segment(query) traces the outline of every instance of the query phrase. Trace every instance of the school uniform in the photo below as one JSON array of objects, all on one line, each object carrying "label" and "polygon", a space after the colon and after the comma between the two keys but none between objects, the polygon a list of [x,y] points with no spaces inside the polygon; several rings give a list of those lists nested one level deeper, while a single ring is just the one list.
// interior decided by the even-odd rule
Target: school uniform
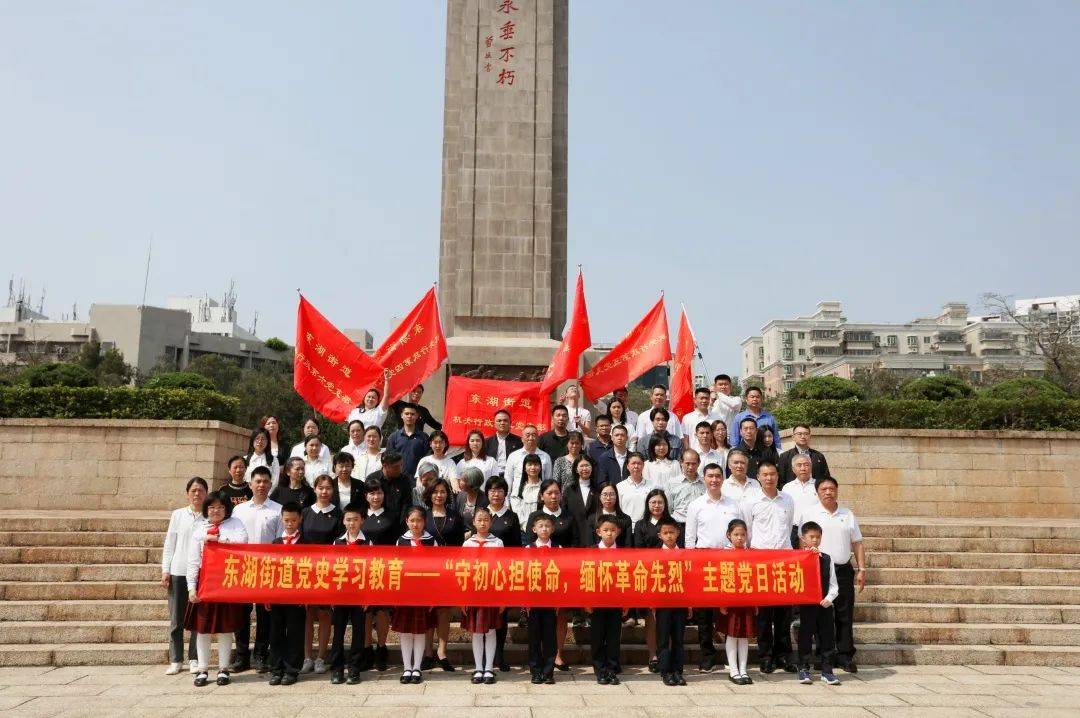
[{"label": "school uniform", "polygon": [[[495,607],[470,607],[465,608],[462,618],[462,626],[465,630],[475,634],[483,634],[492,630],[497,630],[504,627],[505,623],[502,609]],[[490,534],[486,539],[476,536],[472,536],[464,542],[463,546],[482,549],[503,548],[503,542],[498,538]]]},{"label": "school uniform", "polygon": [[254,494],[247,483],[243,483],[239,486],[234,485],[230,481],[217,492],[227,499],[233,508],[251,499]]},{"label": "school uniform", "polygon": [[368,509],[361,528],[362,533],[372,545],[381,546],[394,546],[402,530],[396,519],[385,507],[377,510]]},{"label": "school uniform", "polygon": [[[728,607],[726,614],[720,614],[717,621],[716,630],[728,637],[737,638],[754,639],[756,635],[756,620],[753,607]],[[749,549],[737,549],[730,546],[726,548],[736,553],[751,550]]]},{"label": "school uniform", "polygon": [[215,527],[208,522],[196,525],[193,529],[188,548],[187,573],[187,582],[189,598],[185,613],[184,628],[199,634],[221,634],[234,633],[240,625],[242,620],[240,604],[205,601],[190,603],[190,597],[196,594],[201,567],[203,550],[207,536],[215,530],[219,541],[223,543],[246,543],[248,539],[244,524],[237,518],[229,517]]},{"label": "school uniform", "polygon": [[289,483],[279,484],[270,492],[269,497],[283,506],[288,503],[292,502],[297,504],[303,509],[314,504],[316,500],[314,490],[304,481],[302,481],[300,487],[296,489],[292,488]]},{"label": "school uniform", "polygon": [[[393,609],[391,624],[391,629],[398,633],[423,634],[436,625],[434,612],[431,607],[421,606],[398,606]],[[406,533],[397,539],[396,545],[400,547],[411,547],[415,548],[437,546],[439,545],[431,535],[425,532],[421,538],[417,539],[413,537],[411,533]]]},{"label": "school uniform", "polygon": [[[538,678],[546,680],[553,677],[556,652],[557,654],[556,632],[557,608],[529,608],[528,633],[529,650],[528,655],[528,664],[534,680]],[[540,546],[535,540],[528,544],[527,548],[541,552],[558,548],[552,541]]]},{"label": "school uniform", "polygon": [[[331,674],[341,674],[347,666],[350,678],[358,678],[365,640],[365,611],[364,606],[354,605],[336,605],[332,607],[333,635],[329,657]],[[372,545],[361,529],[356,538],[350,539],[347,532],[332,542],[334,546],[362,547]],[[350,623],[352,627],[352,637],[347,660],[344,648],[345,633]]]},{"label": "school uniform", "polygon": [[[823,607],[818,603],[799,605],[800,620],[798,638],[799,669],[809,671],[813,652],[813,643],[816,638],[821,657],[822,673],[830,673],[836,663],[835,618],[833,607]],[[836,600],[839,590],[834,562],[828,554],[818,552],[818,558],[821,575],[822,598],[832,602]]]},{"label": "school uniform", "polygon": [[[306,615],[306,606],[297,604],[270,604],[270,652],[268,667],[271,674],[280,677],[285,675],[298,676],[304,660],[304,638]],[[295,545],[308,543],[299,529],[296,534],[275,538],[272,543],[280,545]]]},{"label": "school uniform", "polygon": [[[687,608],[657,608],[655,612],[655,627],[657,643],[657,656],[659,664],[659,673],[664,674],[682,674],[684,669],[684,637],[687,620]],[[661,544],[660,549],[665,550],[670,550],[665,546]]]},{"label": "school uniform", "polygon": [[[487,506],[492,515],[491,535],[498,537],[504,546],[517,548],[523,546],[523,537],[518,517],[505,502],[500,512],[496,512]],[[504,608],[502,615],[504,625],[496,630],[495,666],[505,667],[504,650],[507,632],[506,623],[508,619],[508,611]]]},{"label": "school uniform", "polygon": [[343,513],[332,501],[324,510],[315,505],[305,508],[302,513],[302,519],[301,530],[308,543],[319,545],[330,545],[343,531]]},{"label": "school uniform", "polygon": [[[622,616],[622,610],[618,608],[594,608],[590,616],[591,657],[595,673],[598,680],[605,677],[609,680],[615,676],[619,670],[620,660]],[[601,542],[595,545],[600,550],[609,550],[618,546],[607,547]]]},{"label": "school uniform", "polygon": [[564,548],[573,548],[579,546],[579,538],[576,524],[572,515],[560,507],[557,513],[552,513],[545,508],[532,512],[528,517],[525,532],[527,544],[536,541],[536,536],[532,529],[533,523],[537,517],[544,515],[550,517],[553,523],[553,529],[550,539],[556,546]]},{"label": "school uniform", "polygon": [[589,516],[587,524],[587,535],[580,538],[580,546],[585,547],[593,547],[595,544],[597,524],[601,516],[608,516],[613,517],[620,529],[615,545],[619,548],[630,548],[633,534],[632,529],[632,521],[630,517],[621,511],[613,514],[606,514],[602,510],[598,510]]}]

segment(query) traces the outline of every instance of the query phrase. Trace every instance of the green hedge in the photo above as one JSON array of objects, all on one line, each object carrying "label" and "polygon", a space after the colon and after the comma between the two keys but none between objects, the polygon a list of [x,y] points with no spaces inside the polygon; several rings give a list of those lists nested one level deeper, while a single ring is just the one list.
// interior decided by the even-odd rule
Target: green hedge
[{"label": "green hedge", "polygon": [[0,417],[19,418],[77,418],[215,420],[234,422],[239,408],[239,400],[214,391],[117,387],[53,387],[33,388],[22,386],[0,387]]},{"label": "green hedge", "polygon": [[829,400],[788,402],[776,411],[777,421],[784,428],[804,422],[812,427],[954,429],[965,430],[1023,430],[1080,431],[1080,400],[1026,401],[1010,401],[980,398],[946,401],[916,400],[891,400],[849,401]]}]

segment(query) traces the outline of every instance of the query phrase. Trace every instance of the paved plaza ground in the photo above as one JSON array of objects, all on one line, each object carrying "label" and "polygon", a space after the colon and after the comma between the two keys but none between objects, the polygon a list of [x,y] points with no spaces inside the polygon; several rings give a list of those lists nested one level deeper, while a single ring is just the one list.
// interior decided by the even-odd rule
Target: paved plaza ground
[{"label": "paved plaza ground", "polygon": [[250,672],[237,675],[232,686],[193,688],[190,675],[165,677],[161,666],[106,666],[100,667],[0,668],[0,710],[6,718],[21,716],[214,716],[271,718],[278,716],[328,716],[359,708],[374,708],[368,715],[407,718],[414,716],[496,718],[624,718],[684,714],[692,716],[834,718],[928,718],[1080,716],[1080,668],[989,666],[910,666],[861,668],[857,675],[840,674],[842,686],[799,685],[789,673],[761,676],[752,670],[755,686],[732,687],[725,674],[689,672],[687,688],[670,688],[642,669],[629,669],[620,687],[597,686],[590,672],[576,667],[570,675],[560,675],[556,686],[533,686],[524,673],[503,674],[495,686],[472,686],[466,672],[432,674],[421,686],[401,686],[395,673],[365,673],[359,686],[330,686],[327,677],[305,676],[295,687],[268,687],[263,677]]}]

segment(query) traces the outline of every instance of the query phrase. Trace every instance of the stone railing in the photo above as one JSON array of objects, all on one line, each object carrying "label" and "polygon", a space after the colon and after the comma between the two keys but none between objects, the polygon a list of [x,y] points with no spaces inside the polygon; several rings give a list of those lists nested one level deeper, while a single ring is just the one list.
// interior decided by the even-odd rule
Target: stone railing
[{"label": "stone railing", "polygon": [[[831,471],[840,483],[840,500],[863,515],[975,518],[1057,518],[1080,519],[1080,432],[965,431],[898,429],[855,429],[813,428],[811,445],[826,455]],[[793,446],[790,429],[783,432],[782,439],[785,449]]]},{"label": "stone railing", "polygon": [[5,508],[62,509],[165,509],[183,505],[183,485],[193,476],[200,476],[219,486],[226,477],[226,462],[230,455],[247,453],[248,431],[220,421],[111,420],[97,419],[0,419],[0,490]]}]

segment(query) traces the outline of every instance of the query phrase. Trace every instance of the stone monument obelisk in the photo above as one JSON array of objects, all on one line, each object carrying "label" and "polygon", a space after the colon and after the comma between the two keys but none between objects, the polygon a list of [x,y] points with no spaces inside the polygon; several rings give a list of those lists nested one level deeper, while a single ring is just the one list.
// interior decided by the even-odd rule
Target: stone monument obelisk
[{"label": "stone monument obelisk", "polygon": [[557,347],[566,321],[567,265],[567,166],[568,0],[448,0],[439,286],[441,316],[448,340],[451,373],[505,379],[539,379]]}]

